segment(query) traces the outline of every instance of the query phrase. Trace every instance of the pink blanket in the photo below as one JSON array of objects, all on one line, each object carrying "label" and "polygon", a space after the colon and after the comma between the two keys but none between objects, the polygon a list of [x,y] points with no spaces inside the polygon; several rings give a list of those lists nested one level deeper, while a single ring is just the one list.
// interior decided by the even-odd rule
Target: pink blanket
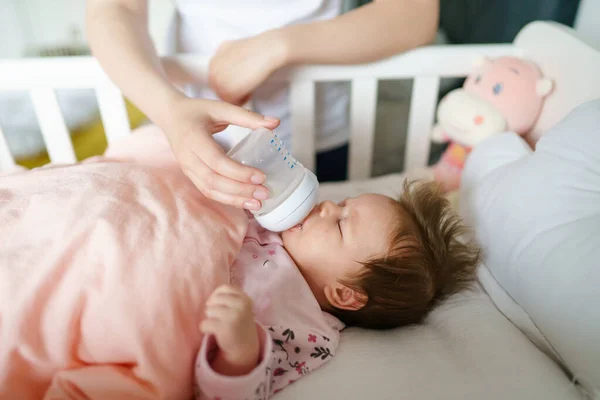
[{"label": "pink blanket", "polygon": [[[100,158],[76,166],[54,166],[0,178],[0,399],[72,398],[77,399],[139,399],[146,398],[176,399],[191,398],[194,360],[202,339],[198,328],[205,299],[216,286],[229,281],[229,269],[240,249],[248,225],[245,213],[209,201],[200,194],[178,169],[164,140],[157,131],[148,133],[144,142],[129,138]],[[133,163],[110,162],[110,158]]]}]

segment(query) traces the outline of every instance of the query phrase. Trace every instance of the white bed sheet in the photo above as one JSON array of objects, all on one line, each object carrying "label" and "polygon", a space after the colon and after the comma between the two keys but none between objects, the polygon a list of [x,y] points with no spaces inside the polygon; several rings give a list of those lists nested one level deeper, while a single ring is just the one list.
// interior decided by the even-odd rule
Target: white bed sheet
[{"label": "white bed sheet", "polygon": [[[432,312],[422,325],[383,332],[349,329],[343,333],[340,349],[332,361],[295,383],[274,398],[281,400],[304,399],[350,400],[355,399],[443,399],[447,400],[480,399],[492,400],[519,399],[567,400],[583,398],[582,394],[555,362],[543,353],[497,309],[483,289],[478,286],[472,291],[455,296]],[[397,195],[402,187],[404,175],[396,174],[360,182],[321,185],[321,198],[336,200],[366,192],[375,192],[390,195]],[[425,172],[413,176],[427,176]]]}]

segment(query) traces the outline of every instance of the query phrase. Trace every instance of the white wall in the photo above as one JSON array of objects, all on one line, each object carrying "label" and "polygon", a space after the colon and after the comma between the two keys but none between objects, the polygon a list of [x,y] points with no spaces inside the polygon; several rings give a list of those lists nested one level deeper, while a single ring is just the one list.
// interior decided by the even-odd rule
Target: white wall
[{"label": "white wall", "polygon": [[85,32],[84,26],[85,8],[85,0],[18,0],[22,4],[22,10],[26,14],[24,20],[28,22],[27,30],[29,28],[31,44],[38,46],[49,46],[70,43],[72,31],[77,29],[81,34],[81,38],[84,38]]},{"label": "white wall", "polygon": [[20,57],[26,44],[26,38],[17,4],[18,0],[0,0],[0,58],[13,58]]},{"label": "white wall", "polygon": [[[78,31],[80,40],[85,41],[85,0],[0,0],[0,58],[13,57],[19,57],[23,55],[28,47],[64,45],[72,43],[74,31]],[[170,0],[150,0],[150,31],[160,50],[162,49],[163,39],[173,12],[173,8]]]}]

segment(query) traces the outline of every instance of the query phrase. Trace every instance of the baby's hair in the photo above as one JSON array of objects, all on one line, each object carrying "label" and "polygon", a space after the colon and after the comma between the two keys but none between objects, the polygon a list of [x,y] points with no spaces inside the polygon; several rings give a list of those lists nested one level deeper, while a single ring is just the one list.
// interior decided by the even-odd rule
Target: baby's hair
[{"label": "baby's hair", "polygon": [[453,212],[449,201],[443,194],[438,184],[434,182],[416,181],[405,180],[403,193],[397,201],[398,209],[398,223],[391,238],[388,253],[363,262],[365,268],[355,275],[349,277],[341,283],[361,294],[366,295],[367,300],[365,306],[357,311],[335,309],[333,313],[348,325],[374,329],[387,329],[420,322],[434,306],[447,297],[469,287],[473,281],[480,256],[480,249],[472,244],[460,242],[459,238],[466,230],[459,217]]}]

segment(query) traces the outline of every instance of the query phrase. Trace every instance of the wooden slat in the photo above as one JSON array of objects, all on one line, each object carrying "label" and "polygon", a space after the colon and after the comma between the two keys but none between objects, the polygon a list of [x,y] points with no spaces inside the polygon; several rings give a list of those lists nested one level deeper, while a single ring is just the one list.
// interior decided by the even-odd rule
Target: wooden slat
[{"label": "wooden slat", "polygon": [[101,116],[108,143],[125,136],[131,133],[131,128],[124,99],[119,89],[114,85],[105,85],[96,89],[96,93]]},{"label": "wooden slat", "polygon": [[315,144],[315,83],[312,81],[297,81],[291,83],[290,94],[292,133],[292,142],[291,151],[296,159],[307,168],[314,172],[316,169]]},{"label": "wooden slat", "polygon": [[11,169],[15,164],[14,160],[8,146],[8,144],[0,126],[0,171]]},{"label": "wooden slat", "polygon": [[350,125],[350,146],[349,169],[349,180],[364,179],[371,177],[376,115],[378,79],[374,78],[361,78],[352,81]]},{"label": "wooden slat", "polygon": [[414,79],[411,100],[408,127],[408,131],[405,158],[405,171],[408,171],[427,166],[430,148],[430,132],[434,119],[435,112],[437,104],[437,99],[439,87],[439,77],[418,77]]},{"label": "wooden slat", "polygon": [[46,146],[51,161],[57,163],[72,163],[76,161],[75,155],[68,130],[66,125],[53,88],[37,88],[31,90],[30,94]]}]

